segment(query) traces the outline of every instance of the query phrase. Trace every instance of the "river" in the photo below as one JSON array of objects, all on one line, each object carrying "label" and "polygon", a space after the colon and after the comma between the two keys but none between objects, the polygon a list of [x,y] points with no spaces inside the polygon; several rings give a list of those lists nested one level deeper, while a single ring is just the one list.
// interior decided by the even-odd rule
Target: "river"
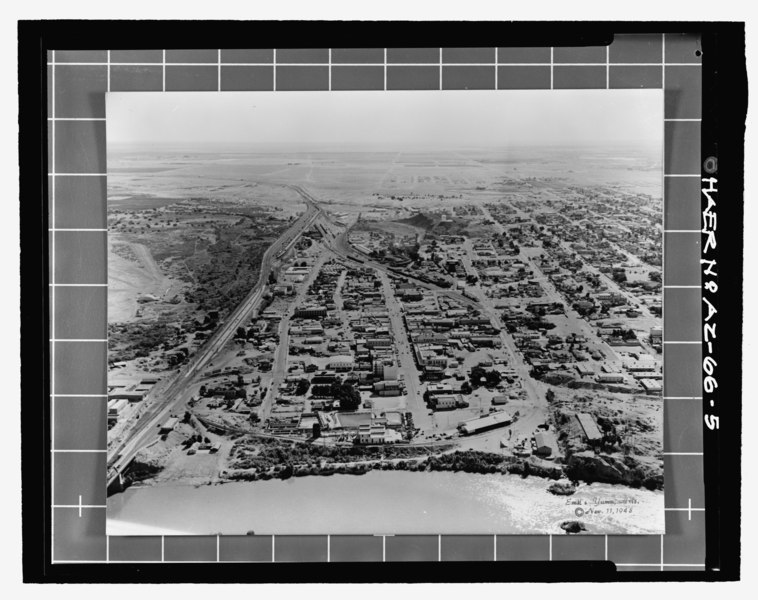
[{"label": "river", "polygon": [[108,535],[244,534],[251,530],[258,534],[465,534],[547,534],[562,534],[560,522],[579,519],[592,534],[651,534],[664,532],[664,493],[607,484],[582,484],[573,496],[555,496],[546,491],[550,481],[535,477],[523,478],[513,475],[482,475],[469,473],[377,471],[361,475],[310,476],[280,480],[230,483],[195,487],[183,485],[134,486],[108,499]]}]

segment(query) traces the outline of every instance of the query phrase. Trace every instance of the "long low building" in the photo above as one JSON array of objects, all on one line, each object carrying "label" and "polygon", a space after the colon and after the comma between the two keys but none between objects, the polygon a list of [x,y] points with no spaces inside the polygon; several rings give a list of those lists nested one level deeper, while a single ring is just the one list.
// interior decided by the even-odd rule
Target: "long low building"
[{"label": "long low building", "polygon": [[499,411],[488,415],[484,417],[474,419],[466,422],[460,425],[460,431],[465,435],[470,435],[482,432],[499,427],[508,425],[512,422],[512,418],[510,414],[504,411]]},{"label": "long low building", "polygon": [[662,390],[662,382],[649,378],[644,378],[639,380],[640,385],[644,388],[646,392],[651,393],[660,393]]},{"label": "long low building", "polygon": [[294,315],[295,318],[315,318],[322,317],[326,316],[327,312],[327,308],[324,306],[304,306],[296,308]]},{"label": "long low building", "polygon": [[589,442],[596,442],[602,440],[602,435],[593,416],[588,413],[576,413],[576,417],[583,431],[585,436]]}]

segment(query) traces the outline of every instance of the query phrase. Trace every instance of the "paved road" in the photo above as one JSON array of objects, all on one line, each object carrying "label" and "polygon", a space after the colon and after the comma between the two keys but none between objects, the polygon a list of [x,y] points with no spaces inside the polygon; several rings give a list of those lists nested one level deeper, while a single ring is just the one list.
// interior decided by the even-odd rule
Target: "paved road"
[{"label": "paved road", "polygon": [[[508,356],[510,366],[515,369],[522,382],[523,388],[536,412],[544,417],[544,411],[547,405],[545,394],[547,389],[544,384],[533,379],[530,374],[531,368],[526,362],[511,335],[507,332],[499,311],[495,308],[494,299],[487,296],[477,283],[474,287],[474,292],[480,300],[482,312],[490,318],[492,324],[499,329],[502,346]],[[465,253],[461,256],[462,262],[468,273],[479,276],[472,263],[473,257],[473,246],[470,239],[464,242]]]},{"label": "paved road", "polygon": [[296,307],[300,305],[305,297],[310,286],[320,270],[326,256],[322,254],[315,262],[311,269],[307,278],[299,284],[297,295],[288,303],[287,310],[280,321],[279,332],[279,342],[274,357],[272,368],[272,381],[264,399],[259,414],[263,424],[269,416],[279,389],[288,374],[289,336],[290,323]]},{"label": "paved road", "polygon": [[421,383],[418,370],[415,365],[411,348],[402,318],[402,308],[393,291],[387,273],[383,271],[378,271],[378,275],[382,283],[383,292],[387,306],[393,339],[398,358],[400,373],[404,373],[404,380],[406,396],[406,407],[413,415],[414,425],[426,432],[431,432],[433,428],[433,422],[421,394]]},{"label": "paved road", "polygon": [[309,194],[297,186],[287,186],[299,193],[308,205],[306,212],[297,219],[266,251],[262,259],[258,281],[249,294],[232,313],[223,324],[201,348],[177,373],[170,381],[164,396],[155,398],[154,405],[141,414],[139,419],[124,440],[109,451],[108,464],[108,484],[115,478],[119,472],[130,463],[137,451],[157,435],[157,426],[190,399],[193,389],[191,385],[192,381],[233,336],[237,328],[248,321],[259,304],[274,261],[291,247],[303,233],[310,227],[323,212],[315,203]]}]

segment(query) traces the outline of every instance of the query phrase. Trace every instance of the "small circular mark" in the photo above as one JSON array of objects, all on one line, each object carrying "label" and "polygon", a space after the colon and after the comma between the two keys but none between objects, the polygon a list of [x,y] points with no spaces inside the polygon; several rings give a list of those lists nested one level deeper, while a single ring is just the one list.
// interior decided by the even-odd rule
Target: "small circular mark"
[{"label": "small circular mark", "polygon": [[698,50],[695,51],[695,56],[698,57],[702,56],[702,51],[698,49]]},{"label": "small circular mark", "polygon": [[703,169],[709,174],[713,174],[717,172],[718,168],[718,162],[717,158],[713,156],[708,156],[703,163]]}]

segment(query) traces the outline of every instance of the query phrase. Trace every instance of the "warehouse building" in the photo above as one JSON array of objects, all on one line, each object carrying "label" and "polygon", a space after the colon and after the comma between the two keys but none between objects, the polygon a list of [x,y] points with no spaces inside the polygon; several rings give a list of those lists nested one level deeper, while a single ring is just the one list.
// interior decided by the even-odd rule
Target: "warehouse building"
[{"label": "warehouse building", "polygon": [[499,427],[509,425],[512,421],[510,414],[504,411],[499,411],[486,416],[468,421],[459,426],[459,429],[463,435],[470,435],[490,430]]}]

